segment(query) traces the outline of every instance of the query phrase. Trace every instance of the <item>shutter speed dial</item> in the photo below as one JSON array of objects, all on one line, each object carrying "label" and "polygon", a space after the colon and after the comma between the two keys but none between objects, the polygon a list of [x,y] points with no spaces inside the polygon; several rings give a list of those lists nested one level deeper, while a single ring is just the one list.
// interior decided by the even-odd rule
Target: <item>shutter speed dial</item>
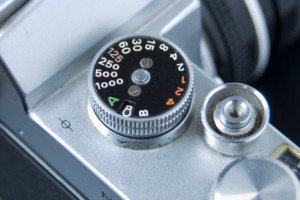
[{"label": "shutter speed dial", "polygon": [[192,100],[193,80],[193,73],[188,61],[180,51],[174,45],[167,41],[149,36],[132,36],[115,40],[104,47],[96,56],[92,64],[89,76],[90,102],[94,112],[101,122],[108,128],[119,135],[126,137],[138,139],[143,139],[152,138],[163,134],[171,130],[184,119],[189,109]]}]

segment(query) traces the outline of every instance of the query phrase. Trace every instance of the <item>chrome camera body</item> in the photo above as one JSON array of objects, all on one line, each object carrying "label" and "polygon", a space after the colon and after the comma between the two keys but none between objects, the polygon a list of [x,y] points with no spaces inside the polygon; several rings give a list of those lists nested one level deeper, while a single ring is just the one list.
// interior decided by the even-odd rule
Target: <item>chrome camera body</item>
[{"label": "chrome camera body", "polygon": [[[125,3],[120,0],[109,2],[95,0],[88,3],[77,0],[73,1],[54,2],[46,0],[29,2],[1,28],[0,45],[1,66],[0,71],[0,128],[74,195],[79,199],[101,199],[105,200],[132,199],[240,199],[241,195],[247,195],[253,185],[257,190],[251,191],[253,195],[261,196],[264,186],[269,186],[271,191],[265,199],[300,199],[299,181],[300,177],[300,149],[269,123],[269,110],[266,100],[258,91],[246,85],[237,83],[221,84],[215,76],[211,76],[211,60],[205,42],[200,44],[201,33],[200,4],[198,0],[158,1],[126,1],[126,9],[121,5]],[[114,47],[124,60],[115,59],[114,64],[119,63],[119,68],[115,66],[116,77],[125,79],[118,82],[106,82],[114,88],[120,85],[130,82],[128,86],[124,87],[125,94],[135,98],[145,93],[144,87],[157,83],[150,99],[154,104],[160,94],[159,89],[164,83],[157,82],[151,67],[157,64],[156,56],[139,54],[139,50],[128,60],[123,41],[146,48],[146,44],[150,45],[147,50],[159,50],[158,55],[169,52],[162,62],[169,66],[165,59],[173,59],[175,68],[174,76],[181,84],[165,82],[176,89],[169,94],[183,96],[173,103],[168,97],[165,106],[179,105],[173,109],[166,109],[162,118],[159,111],[151,118],[151,108],[139,110],[137,118],[132,119],[133,115],[126,113],[129,108],[137,107],[144,99],[135,102],[129,101],[120,105],[115,112],[112,108],[122,99],[101,93],[106,86],[99,72],[109,68],[110,75],[114,78],[113,66],[97,64],[104,55],[109,56],[108,49]],[[136,65],[129,65],[122,74],[118,70],[136,58],[138,61]],[[128,80],[121,76],[130,71]],[[169,48],[165,52],[163,44]],[[171,76],[171,71],[163,72]],[[100,100],[109,97],[107,102]],[[190,73],[181,74],[184,70]],[[135,46],[130,46],[132,52]]]}]

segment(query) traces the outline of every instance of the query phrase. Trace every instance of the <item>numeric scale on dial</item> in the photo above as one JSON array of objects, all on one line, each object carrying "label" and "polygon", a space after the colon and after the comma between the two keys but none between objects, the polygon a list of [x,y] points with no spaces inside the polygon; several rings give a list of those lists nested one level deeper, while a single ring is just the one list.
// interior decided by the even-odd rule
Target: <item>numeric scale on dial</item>
[{"label": "numeric scale on dial", "polygon": [[189,109],[192,100],[193,82],[193,73],[188,61],[180,50],[176,47],[171,42],[156,38],[147,36],[132,36],[115,40],[110,43],[100,50],[93,61],[90,74],[90,96],[92,108],[99,119],[105,126],[116,133],[125,137],[136,138],[151,138],[159,136],[171,130],[182,121]]}]

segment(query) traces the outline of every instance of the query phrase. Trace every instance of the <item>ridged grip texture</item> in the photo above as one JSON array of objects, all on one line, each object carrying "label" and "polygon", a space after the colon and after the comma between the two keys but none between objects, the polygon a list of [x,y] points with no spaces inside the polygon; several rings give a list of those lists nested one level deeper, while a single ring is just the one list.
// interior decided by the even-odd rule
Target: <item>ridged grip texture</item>
[{"label": "ridged grip texture", "polygon": [[96,95],[92,93],[90,95],[90,102],[93,109],[95,113],[103,124],[104,124],[110,129],[121,135],[126,137],[137,138],[150,138],[158,136],[170,130],[176,126],[185,116],[189,109],[192,100],[193,86],[193,75],[190,78],[190,86],[187,92],[183,98],[176,106],[165,113],[159,116],[152,117],[146,118],[126,118],[119,114],[113,111],[106,108],[101,103]]}]

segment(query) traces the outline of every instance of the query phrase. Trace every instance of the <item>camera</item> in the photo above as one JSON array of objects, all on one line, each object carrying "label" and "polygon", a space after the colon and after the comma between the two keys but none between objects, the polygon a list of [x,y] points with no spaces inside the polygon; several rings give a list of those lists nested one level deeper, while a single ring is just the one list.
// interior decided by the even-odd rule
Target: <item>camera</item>
[{"label": "camera", "polygon": [[[1,134],[7,136],[38,164],[72,199],[101,199],[105,200],[128,199],[287,199],[300,199],[300,148],[269,123],[269,106],[263,95],[252,87],[238,82],[224,83],[231,81],[251,81],[261,76],[268,62],[272,40],[268,35],[270,25],[262,19],[264,9],[270,4],[247,0],[226,4],[222,1],[179,0],[175,1],[125,1],[116,0],[112,2],[98,1],[84,2],[75,0],[59,2],[47,1],[30,1],[22,6],[1,26],[0,51],[1,60],[0,77],[0,122]],[[247,11],[252,20],[252,28],[236,19],[237,13],[245,20]],[[246,39],[236,33],[241,27],[247,30]],[[255,36],[256,43],[248,43]],[[201,15],[204,26],[201,30]],[[217,25],[221,31],[214,31]],[[240,25],[233,24],[232,20],[236,21]]]}]

